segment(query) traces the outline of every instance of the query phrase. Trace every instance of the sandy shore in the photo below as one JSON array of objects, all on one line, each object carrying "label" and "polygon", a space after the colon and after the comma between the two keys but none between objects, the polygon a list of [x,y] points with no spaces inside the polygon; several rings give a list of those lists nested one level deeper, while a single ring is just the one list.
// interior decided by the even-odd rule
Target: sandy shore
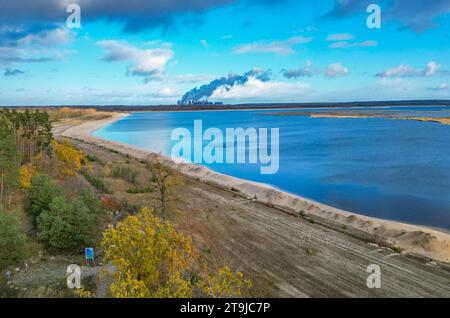
[{"label": "sandy shore", "polygon": [[[164,161],[184,175],[215,186],[237,190],[239,194],[250,200],[259,202],[297,216],[302,212],[307,217],[313,217],[318,223],[334,229],[351,229],[352,236],[374,241],[382,245],[401,249],[402,253],[450,263],[450,234],[426,227],[407,224],[364,216],[328,206],[305,198],[278,190],[269,186],[221,174],[199,165],[175,162],[169,158],[161,156]],[[139,159],[145,159],[156,154],[150,151],[119,142],[115,142],[92,136],[93,132],[108,124],[118,120],[128,115],[124,113],[116,113],[110,118],[91,121],[75,126],[58,125],[54,131],[55,135],[76,139],[118,151]]]},{"label": "sandy shore", "polygon": [[294,112],[287,112],[265,113],[264,115],[285,117],[288,116],[301,116],[313,118],[327,118],[350,119],[377,118],[382,118],[396,120],[411,120],[424,122],[428,122],[439,123],[445,125],[450,125],[450,117],[422,117],[400,116],[396,116],[381,114],[372,114],[350,113],[347,111],[327,113],[320,113],[298,112]]}]

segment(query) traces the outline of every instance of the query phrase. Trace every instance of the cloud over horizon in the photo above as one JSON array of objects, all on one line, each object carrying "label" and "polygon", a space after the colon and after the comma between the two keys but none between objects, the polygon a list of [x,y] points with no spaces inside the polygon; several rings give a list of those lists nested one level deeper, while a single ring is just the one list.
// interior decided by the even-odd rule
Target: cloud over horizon
[{"label": "cloud over horizon", "polygon": [[127,69],[128,74],[135,76],[143,77],[145,83],[146,83],[159,78],[165,74],[165,68],[168,62],[173,58],[174,54],[173,50],[167,47],[154,48],[150,49],[140,49],[131,45],[125,41],[111,40],[104,40],[97,43],[103,49],[105,54],[102,59],[103,61],[110,62],[119,62],[124,61],[132,63]]},{"label": "cloud over horizon", "polygon": [[295,83],[290,83],[278,81],[263,81],[255,77],[251,77],[244,84],[236,85],[230,88],[222,86],[219,87],[212,93],[211,98],[217,100],[221,100],[229,102],[238,102],[247,101],[256,102],[281,101],[286,102],[294,100],[303,100],[305,97],[314,92],[309,84],[297,82]]},{"label": "cloud over horizon", "polygon": [[304,77],[312,77],[314,73],[312,66],[313,65],[312,61],[308,60],[306,62],[304,67],[297,69],[293,69],[287,70],[289,69],[283,69],[282,68],[281,73],[285,78],[290,79],[294,79]]},{"label": "cloud over horizon", "polygon": [[376,77],[384,78],[395,77],[399,78],[416,77],[426,77],[441,76],[445,76],[450,75],[450,71],[446,70],[442,70],[442,65],[434,61],[431,61],[427,63],[426,67],[422,69],[418,68],[415,68],[411,66],[406,64],[402,64],[396,67],[385,70],[376,74]]},{"label": "cloud over horizon", "polygon": [[295,79],[303,77],[311,77],[314,75],[318,75],[322,74],[330,79],[333,79],[338,77],[342,77],[347,76],[349,72],[347,68],[341,62],[330,64],[324,69],[316,68],[315,69],[311,66],[313,65],[312,61],[307,60],[304,67],[297,69],[290,69],[292,70],[282,69],[281,74],[288,79]]},{"label": "cloud over horizon", "polygon": [[343,64],[339,62],[339,63],[330,64],[327,68],[325,72],[326,76],[329,78],[333,78],[342,77],[347,75],[349,71],[348,70]]},{"label": "cloud over horizon", "polygon": [[442,91],[447,90],[449,89],[449,85],[446,83],[442,83],[438,85],[433,87],[428,87],[427,90],[432,91]]}]

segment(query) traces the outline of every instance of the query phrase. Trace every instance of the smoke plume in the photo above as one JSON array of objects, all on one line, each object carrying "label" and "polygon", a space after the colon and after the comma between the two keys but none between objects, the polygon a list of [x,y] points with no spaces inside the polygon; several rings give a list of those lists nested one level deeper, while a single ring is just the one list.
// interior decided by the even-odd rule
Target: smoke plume
[{"label": "smoke plume", "polygon": [[251,78],[255,78],[263,82],[270,81],[271,77],[271,72],[259,69],[254,69],[242,74],[244,75],[232,74],[228,75],[228,77],[223,77],[214,80],[208,84],[197,87],[187,92],[182,98],[181,103],[184,104],[196,103],[207,100],[218,88],[223,88],[228,91],[233,87],[237,85],[244,85]]}]

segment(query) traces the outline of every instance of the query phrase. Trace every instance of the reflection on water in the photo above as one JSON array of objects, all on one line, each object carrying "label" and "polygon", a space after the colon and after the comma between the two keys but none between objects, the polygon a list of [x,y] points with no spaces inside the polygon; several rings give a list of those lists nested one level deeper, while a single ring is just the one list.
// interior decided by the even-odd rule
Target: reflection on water
[{"label": "reflection on water", "polygon": [[[172,130],[178,127],[192,128],[194,120],[202,119],[204,128],[217,127],[223,131],[227,128],[280,128],[280,171],[274,175],[260,175],[259,165],[217,164],[208,165],[213,170],[242,178],[270,184],[278,188],[336,207],[366,215],[450,229],[450,127],[436,123],[378,118],[312,118],[300,116],[276,116],[264,115],[270,112],[280,112],[280,110],[258,111],[183,112],[135,113],[96,132],[95,135],[108,139],[127,143],[170,155],[172,143],[170,137]],[[376,112],[407,116],[450,116],[449,107],[405,107],[399,108],[379,108]],[[358,112],[368,110],[358,108]]]}]

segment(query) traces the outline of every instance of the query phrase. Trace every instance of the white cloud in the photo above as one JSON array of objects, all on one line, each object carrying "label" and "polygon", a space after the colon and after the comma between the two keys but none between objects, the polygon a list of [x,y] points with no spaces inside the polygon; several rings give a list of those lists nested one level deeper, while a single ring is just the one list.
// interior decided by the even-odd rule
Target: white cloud
[{"label": "white cloud", "polygon": [[333,63],[335,64],[330,64],[327,68],[325,72],[326,76],[330,78],[342,77],[347,75],[348,73],[348,69],[341,63]]},{"label": "white cloud", "polygon": [[434,91],[440,91],[447,90],[449,89],[449,85],[446,83],[442,83],[436,86],[427,88],[427,90]]},{"label": "white cloud", "polygon": [[236,85],[230,88],[222,86],[216,89],[212,95],[211,99],[230,101],[255,101],[253,102],[262,101],[291,101],[295,99],[303,100],[308,94],[314,92],[309,85],[304,83],[291,83],[275,81],[269,81],[265,82],[252,77],[244,84],[242,85]]},{"label": "white cloud", "polygon": [[282,75],[287,78],[289,79],[303,77],[312,77],[314,73],[312,66],[313,65],[312,61],[308,60],[307,60],[304,67],[302,67],[298,69],[291,69],[289,70],[285,69],[281,70]]},{"label": "white cloud", "polygon": [[[0,56],[0,65],[12,65],[18,63],[36,63],[60,60],[66,57],[70,52],[66,50],[60,50],[59,46],[69,43],[75,38],[75,34],[67,29],[61,28],[41,30],[36,32],[32,32],[24,35],[25,30],[18,28],[14,28],[4,27],[0,29]],[[3,42],[1,40],[2,33],[8,34],[8,40]]]},{"label": "white cloud", "polygon": [[433,61],[432,61],[428,63],[425,72],[425,76],[434,76],[438,75],[439,72],[442,65],[437,63]]},{"label": "white cloud", "polygon": [[397,67],[391,68],[377,74],[378,77],[407,77],[418,76],[423,73],[422,70],[414,68],[408,65],[402,64]]},{"label": "white cloud", "polygon": [[203,40],[200,40],[200,44],[201,43],[203,47],[207,48],[208,47],[208,43],[205,39],[201,39]]},{"label": "white cloud", "polygon": [[165,42],[159,39],[155,40],[153,40],[145,42],[145,45],[149,47],[159,47],[171,49],[173,47],[173,43],[171,42]]},{"label": "white cloud", "polygon": [[329,34],[326,39],[326,41],[345,41],[354,39],[354,36],[350,33],[337,33],[333,34]]},{"label": "white cloud", "polygon": [[441,70],[441,65],[431,60],[427,65],[425,69],[415,68],[409,65],[402,64],[397,67],[391,68],[376,74],[377,77],[385,78],[388,77],[428,77],[439,76],[450,75],[450,71]]},{"label": "white cloud", "polygon": [[334,42],[329,45],[330,48],[341,48],[362,47],[366,47],[377,46],[378,42],[377,41],[369,40],[359,42],[351,41],[355,38],[353,34],[349,33],[336,33],[334,34],[329,34],[326,39],[326,41],[332,42]]},{"label": "white cloud", "polygon": [[301,36],[296,36],[285,40],[269,41],[260,41],[251,43],[243,44],[234,48],[233,52],[237,54],[254,53],[273,53],[281,55],[288,55],[294,53],[294,46],[300,44],[311,42],[313,38],[309,38]]},{"label": "white cloud", "polygon": [[112,62],[121,61],[128,61],[132,62],[132,65],[128,67],[128,73],[132,75],[143,77],[145,82],[146,82],[160,78],[165,72],[165,68],[168,62],[173,58],[174,54],[173,50],[166,47],[147,49],[140,49],[131,45],[128,43],[123,41],[109,40],[99,41],[98,43],[105,51],[104,61]]},{"label": "white cloud", "polygon": [[349,71],[341,62],[331,64],[324,68],[313,68],[313,62],[307,59],[305,66],[298,69],[282,69],[281,73],[285,78],[290,79],[298,78],[303,77],[310,77],[322,74],[327,77],[331,79],[338,77],[342,77],[348,75]]},{"label": "white cloud", "polygon": [[179,95],[176,89],[175,89],[171,87],[161,87],[154,95],[154,97],[159,98],[173,98],[178,96]]},{"label": "white cloud", "polygon": [[66,44],[72,41],[76,35],[67,29],[63,28],[58,28],[56,29],[46,30],[36,33],[31,33],[22,38],[17,41],[17,45],[22,46],[44,46],[44,47],[61,45]]},{"label": "white cloud", "polygon": [[213,79],[214,77],[210,75],[206,74],[178,74],[176,75],[172,75],[165,78],[165,79],[174,81],[175,82],[179,84],[188,84],[199,83],[209,81]]},{"label": "white cloud", "polygon": [[342,48],[361,47],[371,47],[379,45],[377,41],[367,40],[368,41],[356,42],[352,42],[340,41],[332,43],[329,47],[332,48]]}]

